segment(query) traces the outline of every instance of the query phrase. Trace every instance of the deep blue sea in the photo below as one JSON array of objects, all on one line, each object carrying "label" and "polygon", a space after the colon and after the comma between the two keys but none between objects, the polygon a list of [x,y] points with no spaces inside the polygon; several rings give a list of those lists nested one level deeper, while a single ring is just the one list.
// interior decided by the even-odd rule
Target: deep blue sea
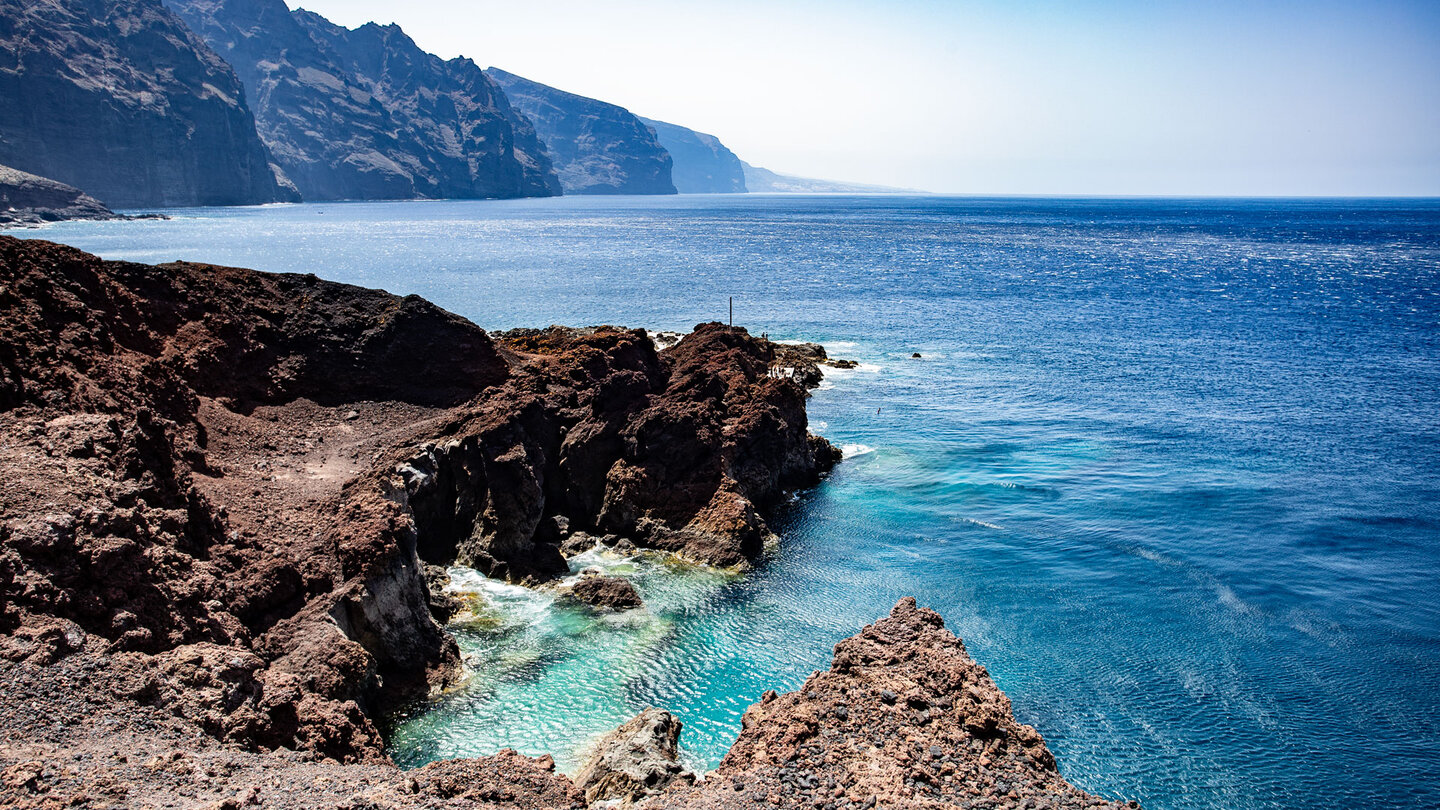
[{"label": "deep blue sea", "polygon": [[184,259],[303,273],[427,297],[490,328],[605,323],[679,330],[724,316],[733,295],[736,323],[775,338],[817,340],[862,368],[830,376],[809,407],[813,430],[846,447],[848,457],[821,487],[801,495],[776,522],[782,541],[757,570],[739,579],[646,557],[584,561],[631,573],[650,602],[650,612],[600,620],[457,570],[456,585],[472,595],[476,615],[456,630],[476,675],[470,685],[394,729],[395,757],[405,765],[512,746],[572,765],[577,748],[647,704],[670,708],[686,723],[681,743],[698,764],[714,765],[738,732],[740,713],[766,689],[791,690],[830,659],[832,645],[910,594],[939,611],[1012,699],[1019,718],[1040,728],[1068,778],[1087,789],[1153,808],[1440,807],[1440,385],[1440,201],[1119,200],[898,197],[697,196],[476,202],[353,203],[178,211],[170,222],[68,223],[21,235],[55,239],[110,257],[151,262]]}]

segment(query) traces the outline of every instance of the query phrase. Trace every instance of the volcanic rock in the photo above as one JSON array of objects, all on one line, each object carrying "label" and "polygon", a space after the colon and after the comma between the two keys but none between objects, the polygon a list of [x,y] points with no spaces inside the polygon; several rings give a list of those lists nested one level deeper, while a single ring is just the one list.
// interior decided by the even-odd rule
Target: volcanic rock
[{"label": "volcanic rock", "polygon": [[490,66],[485,73],[501,86],[513,105],[532,121],[547,150],[566,194],[676,194],[676,188],[672,180],[672,158],[659,141],[653,129],[623,107],[561,91]]},{"label": "volcanic rock", "polygon": [[629,581],[619,577],[601,576],[589,576],[583,578],[566,592],[569,596],[593,607],[619,611],[629,610],[643,606],[643,601],[633,585]]},{"label": "volcanic rock", "polygon": [[122,219],[94,198],[71,186],[4,166],[0,166],[0,227],[7,225],[32,225],[48,222],[77,219],[88,220]]},{"label": "volcanic rock", "polygon": [[747,808],[762,804],[783,807],[887,808],[1020,807],[1084,808],[1121,807],[1076,789],[1059,774],[1054,759],[1037,730],[1013,719],[1010,702],[935,612],[917,607],[914,598],[904,598],[888,616],[838,644],[830,671],[812,675],[797,692],[779,696],[769,693],[745,713],[740,736],[716,770],[697,786],[672,788],[648,800],[645,806],[660,808]]},{"label": "volcanic rock", "polygon": [[446,61],[421,50],[398,26],[370,24],[347,30],[310,11],[290,10],[282,0],[166,0],[168,4],[233,65],[254,107],[260,135],[289,179],[306,200],[524,197],[560,194],[560,185],[530,122],[512,108],[504,93],[471,61],[462,57]]},{"label": "volcanic rock", "polygon": [[620,800],[628,803],[658,791],[672,784],[692,784],[695,776],[686,771],[678,760],[678,739],[682,726],[679,720],[668,712],[654,708],[648,708],[605,736],[596,744],[594,752],[574,776],[574,784],[591,804],[604,801]]},{"label": "volcanic rock", "polygon": [[643,122],[654,130],[660,143],[673,158],[672,178],[678,193],[745,193],[746,189],[744,172],[741,160],[714,136],[692,130],[681,126],[642,117]]},{"label": "volcanic rock", "polygon": [[256,204],[291,198],[272,173],[269,154],[258,137],[244,89],[233,70],[157,0],[114,0],[102,3],[91,0],[0,0],[0,145],[0,163],[80,188],[110,207]]}]

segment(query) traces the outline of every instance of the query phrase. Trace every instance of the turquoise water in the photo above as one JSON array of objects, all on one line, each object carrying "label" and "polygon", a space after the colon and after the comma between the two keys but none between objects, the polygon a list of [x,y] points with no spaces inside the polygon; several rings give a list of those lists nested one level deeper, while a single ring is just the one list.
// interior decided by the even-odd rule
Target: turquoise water
[{"label": "turquoise water", "polygon": [[714,764],[737,733],[740,713],[766,689],[791,689],[829,661],[831,646],[908,594],[937,609],[1012,698],[1019,717],[1041,728],[1067,776],[1085,788],[1159,808],[1440,806],[1440,386],[1440,203],[1433,201],[1068,200],[749,196],[315,205],[182,212],[171,222],[70,223],[31,233],[118,258],[203,260],[320,276],[426,296],[491,328],[608,322],[675,330],[722,316],[734,295],[737,322],[780,338],[818,340],[864,367],[832,375],[810,405],[814,428],[851,452],[825,484],[801,496],[775,521],[783,540],[755,572],[739,579],[644,559],[594,558],[589,563],[628,569],[651,604],[646,612],[604,619],[456,572],[477,612],[456,629],[477,678],[394,731],[395,757],[406,764],[511,746],[570,762],[588,739],[648,704],[670,708],[687,724],[681,741],[698,764]]}]

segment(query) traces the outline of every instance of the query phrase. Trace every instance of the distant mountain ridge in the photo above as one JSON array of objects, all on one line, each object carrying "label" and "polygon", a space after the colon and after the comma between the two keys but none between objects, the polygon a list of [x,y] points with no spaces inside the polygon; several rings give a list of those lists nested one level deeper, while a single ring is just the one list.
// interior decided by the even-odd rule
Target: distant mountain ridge
[{"label": "distant mountain ridge", "polygon": [[747,189],[742,161],[715,136],[693,130],[682,126],[642,117],[642,121],[654,130],[661,145],[671,154],[673,161],[672,180],[680,193],[745,193]]},{"label": "distant mountain ridge", "polygon": [[268,152],[258,136],[242,85],[232,68],[157,0],[0,0],[0,164],[78,187],[111,207],[183,206],[252,204],[295,198],[275,179]]},{"label": "distant mountain ridge", "polygon": [[836,194],[857,193],[927,193],[919,190],[885,186],[806,178],[780,174],[764,168],[756,167],[742,161],[747,188],[752,192],[761,193],[831,193]]},{"label": "distant mountain ridge", "polygon": [[654,131],[636,116],[622,107],[553,88],[491,66],[485,73],[502,87],[512,103],[532,121],[548,151],[565,192],[569,194],[674,194],[678,191],[672,180],[673,158],[660,143]]},{"label": "distant mountain ridge", "polygon": [[253,102],[259,131],[281,167],[305,199],[478,198],[559,195],[560,184],[530,122],[514,111],[504,93],[472,62],[464,57],[445,61],[420,49],[398,26],[369,23],[352,31],[305,10],[291,11],[282,0],[167,0],[170,6],[234,66]]}]

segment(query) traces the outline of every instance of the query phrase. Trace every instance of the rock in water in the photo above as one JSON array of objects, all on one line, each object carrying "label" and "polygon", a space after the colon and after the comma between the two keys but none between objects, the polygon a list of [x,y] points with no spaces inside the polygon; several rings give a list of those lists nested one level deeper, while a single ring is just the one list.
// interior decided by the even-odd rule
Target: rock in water
[{"label": "rock in water", "polygon": [[743,193],[747,191],[742,163],[717,137],[673,124],[641,117],[642,121],[654,130],[661,144],[673,158],[672,179],[679,193]]},{"label": "rock in water", "polygon": [[676,188],[672,180],[672,158],[657,139],[654,131],[629,111],[615,105],[565,92],[492,67],[485,72],[500,85],[512,103],[531,120],[548,151],[566,194],[676,194]]},{"label": "rock in water", "polygon": [[619,577],[599,576],[590,576],[582,579],[567,592],[577,600],[593,607],[621,611],[642,607],[643,601],[631,582]]},{"label": "rock in water", "polygon": [[678,763],[678,739],[682,725],[678,719],[664,710],[648,708],[601,739],[592,755],[575,775],[574,782],[589,803],[617,800],[627,802],[634,801],[676,783],[692,784],[695,776],[687,771]]},{"label": "rock in water", "polygon": [[396,25],[367,24],[353,30],[341,27],[310,11],[291,11],[282,0],[167,0],[207,42],[233,64],[253,103],[260,133],[277,161],[305,199],[507,198],[559,195],[560,185],[529,121],[512,108],[502,91],[473,62],[462,57],[446,61],[423,51]]},{"label": "rock in water", "polygon": [[798,691],[784,695],[768,693],[743,716],[741,734],[717,769],[698,785],[674,787],[648,800],[647,807],[695,810],[725,810],[770,805],[793,807],[835,806],[897,808],[1005,807],[1119,808],[1066,782],[1038,731],[1015,720],[1010,703],[983,668],[969,657],[961,640],[945,629],[941,617],[907,597],[896,605],[890,615],[837,644],[831,670],[812,675]]},{"label": "rock in water", "polygon": [[78,219],[91,220],[115,219],[119,217],[94,198],[72,186],[0,165],[0,226],[12,224],[31,225],[47,222]]},{"label": "rock in water", "polygon": [[0,163],[78,187],[113,208],[136,207],[252,204],[288,198],[271,170],[269,155],[257,134],[244,89],[232,69],[157,0],[45,0],[0,0],[0,153]]}]

